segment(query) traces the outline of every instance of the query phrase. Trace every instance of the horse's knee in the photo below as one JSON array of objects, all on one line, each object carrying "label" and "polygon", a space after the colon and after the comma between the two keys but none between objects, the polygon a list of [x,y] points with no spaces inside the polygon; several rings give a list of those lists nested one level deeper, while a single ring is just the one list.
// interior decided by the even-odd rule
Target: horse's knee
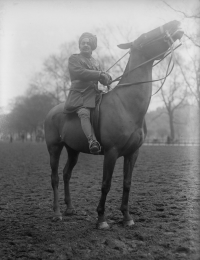
[{"label": "horse's knee", "polygon": [[52,173],[51,176],[51,183],[53,188],[56,187],[58,187],[59,183],[59,178],[58,174]]},{"label": "horse's knee", "polygon": [[52,158],[51,156],[50,161],[50,165],[52,172],[52,173],[56,173],[58,169],[59,160],[55,158]]},{"label": "horse's knee", "polygon": [[111,182],[106,183],[108,182],[103,182],[101,189],[102,193],[107,194],[109,191],[111,186]]},{"label": "horse's knee", "polygon": [[63,178],[64,182],[68,182],[70,180],[71,176],[71,171],[69,172],[64,169],[63,172]]},{"label": "horse's knee", "polygon": [[131,182],[129,181],[124,181],[123,188],[124,192],[129,192],[131,188]]}]

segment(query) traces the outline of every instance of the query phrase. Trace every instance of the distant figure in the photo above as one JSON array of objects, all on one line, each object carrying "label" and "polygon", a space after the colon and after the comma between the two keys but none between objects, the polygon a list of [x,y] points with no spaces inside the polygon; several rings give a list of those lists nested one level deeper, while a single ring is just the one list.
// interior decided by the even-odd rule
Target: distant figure
[{"label": "distant figure", "polygon": [[44,140],[44,133],[40,130],[39,129],[36,133],[36,142],[43,142]]},{"label": "distant figure", "polygon": [[92,126],[90,122],[90,110],[95,108],[95,101],[97,93],[99,92],[98,87],[98,81],[105,86],[109,86],[112,80],[111,76],[107,73],[102,71],[99,62],[92,57],[92,51],[96,49],[97,45],[97,36],[87,32],[82,34],[79,40],[79,44],[80,54],[74,54],[69,57],[68,67],[72,84],[70,91],[65,104],[64,113],[69,113],[76,112],[81,121],[82,129],[88,141],[89,145],[90,152],[93,154],[99,153],[101,149],[100,145],[96,139]]},{"label": "distant figure", "polygon": [[167,144],[171,144],[171,137],[169,136],[167,136]]},{"label": "distant figure", "polygon": [[23,133],[22,132],[21,137],[22,142],[24,142],[25,138],[25,134]]},{"label": "distant figure", "polygon": [[10,135],[10,140],[9,140],[11,144],[13,141],[13,137],[11,133]]}]

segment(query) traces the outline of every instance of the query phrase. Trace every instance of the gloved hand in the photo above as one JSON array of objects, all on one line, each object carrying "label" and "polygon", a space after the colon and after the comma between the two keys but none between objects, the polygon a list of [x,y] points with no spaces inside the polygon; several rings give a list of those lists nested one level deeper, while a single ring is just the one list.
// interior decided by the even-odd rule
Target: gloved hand
[{"label": "gloved hand", "polygon": [[109,74],[105,72],[101,72],[100,76],[99,81],[102,85],[107,86],[111,84],[112,78]]}]

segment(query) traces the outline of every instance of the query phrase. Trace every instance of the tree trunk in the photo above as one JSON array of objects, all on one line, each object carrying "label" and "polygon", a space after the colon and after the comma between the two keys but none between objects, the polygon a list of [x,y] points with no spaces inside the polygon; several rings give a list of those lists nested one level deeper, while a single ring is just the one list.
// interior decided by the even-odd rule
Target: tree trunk
[{"label": "tree trunk", "polygon": [[174,141],[175,137],[174,123],[173,120],[173,113],[170,109],[170,111],[168,111],[169,118],[170,132],[170,136],[172,143]]}]

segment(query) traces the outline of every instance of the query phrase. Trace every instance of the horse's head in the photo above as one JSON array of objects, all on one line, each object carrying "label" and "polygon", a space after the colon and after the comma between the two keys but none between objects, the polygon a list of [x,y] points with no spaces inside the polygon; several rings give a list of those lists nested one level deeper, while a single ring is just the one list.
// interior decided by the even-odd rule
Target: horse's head
[{"label": "horse's head", "polygon": [[170,22],[169,22],[160,27],[157,28],[147,33],[141,35],[139,38],[132,42],[118,45],[118,47],[122,49],[126,49],[131,48],[132,50],[137,49],[141,50],[146,59],[150,59],[154,57],[157,57],[154,59],[160,59],[162,55],[159,58],[159,54],[160,54],[168,50],[169,48],[173,43],[174,42],[182,37],[184,33],[182,29],[180,27],[180,22],[179,22],[175,20]]}]

